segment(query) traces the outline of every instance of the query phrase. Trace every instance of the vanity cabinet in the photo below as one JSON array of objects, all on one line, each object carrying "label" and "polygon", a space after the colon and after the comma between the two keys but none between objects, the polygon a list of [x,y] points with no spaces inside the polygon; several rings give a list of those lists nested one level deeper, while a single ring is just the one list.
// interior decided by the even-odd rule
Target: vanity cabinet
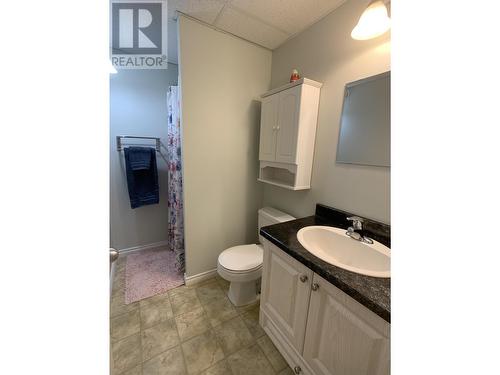
[{"label": "vanity cabinet", "polygon": [[264,257],[262,285],[260,323],[290,366],[298,374],[327,375],[387,375],[390,371],[389,364],[390,352],[389,348],[390,324],[321,277],[291,257],[269,241],[264,239]]},{"label": "vanity cabinet", "polygon": [[260,140],[259,145],[259,158],[260,162],[259,181],[264,182],[294,190],[309,189],[311,176],[318,111],[321,83],[304,78],[294,82],[270,91],[262,95]]},{"label": "vanity cabinet", "polygon": [[313,285],[316,290],[312,292],[309,306],[307,326],[303,356],[316,375],[362,374],[385,375],[389,374],[389,342],[390,324],[378,316],[318,275],[314,273]]},{"label": "vanity cabinet", "polygon": [[313,272],[303,265],[283,252],[271,251],[264,251],[264,265],[261,290],[261,307],[288,341],[299,351],[302,351],[307,320],[308,305],[311,292],[311,281],[313,277]]}]

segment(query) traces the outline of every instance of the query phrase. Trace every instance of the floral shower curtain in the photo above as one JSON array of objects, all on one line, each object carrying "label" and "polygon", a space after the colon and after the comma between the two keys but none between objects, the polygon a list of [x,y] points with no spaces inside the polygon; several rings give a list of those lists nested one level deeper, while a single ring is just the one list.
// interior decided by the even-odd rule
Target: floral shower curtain
[{"label": "floral shower curtain", "polygon": [[180,108],[179,101],[178,86],[171,86],[167,95],[168,113],[168,140],[167,147],[168,169],[168,232],[169,246],[170,250],[175,252],[176,256],[176,268],[183,273],[185,267],[184,244],[184,235],[182,174],[181,149]]}]

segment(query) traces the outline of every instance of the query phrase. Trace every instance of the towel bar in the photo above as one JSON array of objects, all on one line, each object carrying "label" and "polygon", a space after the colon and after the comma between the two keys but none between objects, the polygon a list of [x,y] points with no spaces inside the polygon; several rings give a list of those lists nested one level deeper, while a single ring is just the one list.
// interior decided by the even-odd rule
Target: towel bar
[{"label": "towel bar", "polygon": [[129,138],[136,139],[152,139],[156,141],[155,146],[155,148],[157,152],[161,152],[161,145],[160,138],[158,137],[137,136],[131,136],[127,135],[125,136],[116,136],[117,150],[117,151],[121,151],[123,150],[122,139],[131,139]]}]

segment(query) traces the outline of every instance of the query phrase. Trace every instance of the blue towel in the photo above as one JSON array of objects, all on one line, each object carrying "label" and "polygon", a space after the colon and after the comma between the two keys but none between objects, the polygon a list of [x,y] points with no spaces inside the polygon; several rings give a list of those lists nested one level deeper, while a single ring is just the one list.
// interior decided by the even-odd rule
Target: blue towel
[{"label": "blue towel", "polygon": [[132,170],[135,171],[140,170],[149,169],[151,164],[151,160],[154,159],[155,154],[151,155],[151,148],[133,147],[128,153],[129,164]]},{"label": "blue towel", "polygon": [[131,208],[136,208],[145,205],[155,204],[159,203],[159,195],[158,178],[156,160],[156,153],[155,149],[146,147],[128,147],[124,149],[125,155],[125,161],[128,189],[130,200]]}]

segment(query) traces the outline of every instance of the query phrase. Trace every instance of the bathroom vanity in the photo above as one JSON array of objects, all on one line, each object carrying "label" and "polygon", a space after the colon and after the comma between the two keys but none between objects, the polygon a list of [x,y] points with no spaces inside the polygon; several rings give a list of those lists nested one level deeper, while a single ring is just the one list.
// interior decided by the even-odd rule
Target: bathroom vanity
[{"label": "bathroom vanity", "polygon": [[[295,373],[300,374],[331,375],[387,375],[390,371],[390,278],[368,276],[346,270],[326,262],[307,251],[297,239],[297,232],[304,227],[315,226],[329,226],[346,229],[351,225],[347,218],[351,214],[317,204],[316,215],[271,226],[261,228],[260,233],[264,239],[264,257],[260,311],[260,323]],[[364,234],[379,243],[390,247],[390,226],[364,219]]]}]

